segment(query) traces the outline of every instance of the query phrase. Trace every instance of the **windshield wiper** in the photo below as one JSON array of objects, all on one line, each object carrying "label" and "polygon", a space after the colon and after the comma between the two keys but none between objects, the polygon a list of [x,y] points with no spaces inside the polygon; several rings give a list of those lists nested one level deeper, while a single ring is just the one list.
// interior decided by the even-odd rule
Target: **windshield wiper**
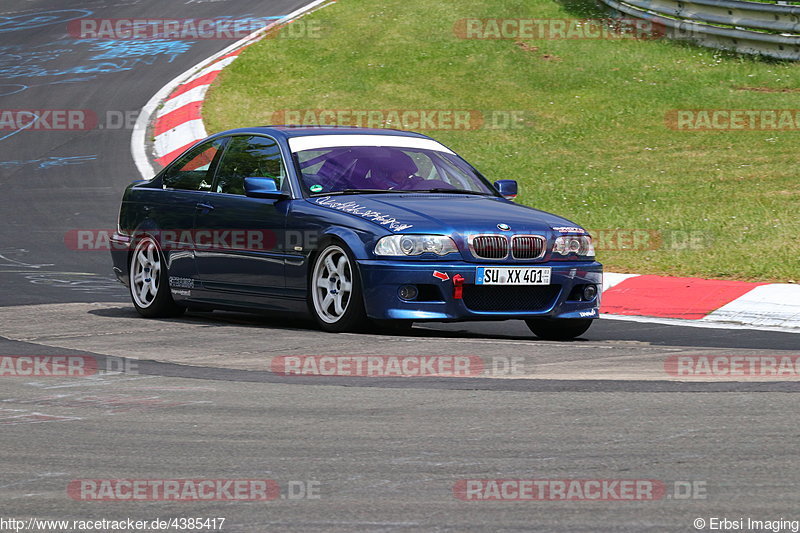
[{"label": "windshield wiper", "polygon": [[380,189],[344,189],[344,190],[319,193],[313,194],[309,196],[313,197],[324,196],[345,195],[356,194],[389,193],[398,193],[409,192],[407,191],[398,190]]},{"label": "windshield wiper", "polygon": [[421,192],[441,193],[464,194],[480,195],[489,196],[495,196],[490,193],[461,189],[439,188],[434,188],[430,189],[426,189],[410,191],[405,192],[412,192],[416,193]]}]

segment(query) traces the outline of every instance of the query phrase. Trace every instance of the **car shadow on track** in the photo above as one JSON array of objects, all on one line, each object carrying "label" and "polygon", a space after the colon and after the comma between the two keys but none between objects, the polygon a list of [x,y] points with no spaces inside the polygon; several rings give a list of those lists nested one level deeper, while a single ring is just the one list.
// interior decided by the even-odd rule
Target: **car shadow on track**
[{"label": "car shadow on track", "polygon": [[[603,318],[598,320],[585,334],[569,343],[639,343],[660,346],[686,346],[696,348],[719,348],[769,350],[800,350],[800,335],[796,333],[757,330],[740,328],[732,329],[682,326],[654,323],[644,323]],[[556,342],[537,339],[520,319],[504,321],[462,322],[452,323],[432,322],[416,323],[411,330],[398,330],[374,328],[366,332],[351,334],[367,336],[504,340],[534,342]],[[232,325],[236,326],[316,332],[321,331],[312,320],[302,315],[290,316],[283,314],[254,314],[228,311],[198,312],[193,311],[179,318],[155,319],[174,323],[197,323],[221,327]],[[140,317],[132,306],[118,307],[92,309],[89,313],[98,316],[129,319]]]},{"label": "car shadow on track", "polygon": [[[389,337],[458,338],[539,341],[527,328],[522,321],[507,321],[495,323],[495,329],[491,331],[474,331],[483,323],[475,322],[447,323],[419,323],[409,330],[397,330],[390,328],[371,327],[366,331],[350,333],[354,335],[363,335]],[[208,311],[191,311],[180,317],[173,318],[147,319],[173,323],[191,323],[222,327],[229,325],[297,331],[307,330],[320,333],[320,328],[308,317],[301,315],[288,317],[284,314],[261,313],[257,314],[217,310],[212,312]],[[88,313],[96,316],[125,319],[142,318],[132,306],[91,309]],[[517,327],[510,331],[506,332],[496,324],[511,324],[511,322],[518,322]],[[582,342],[586,339],[579,339],[574,342]]]},{"label": "car shadow on track", "polygon": [[[659,380],[569,379],[500,379],[488,377],[423,377],[384,377],[378,378],[331,376],[282,376],[269,371],[200,366],[150,360],[137,360],[139,372],[148,375],[202,379],[308,385],[332,385],[391,388],[417,388],[557,392],[565,391],[582,392],[799,392],[800,382],[763,383],[711,382],[694,383]],[[693,346],[703,346],[698,340],[706,339],[705,345],[720,346],[723,340],[749,339],[762,333],[780,341],[773,344],[772,349],[779,349],[780,342],[797,341],[797,335],[738,330],[722,330],[680,327],[660,324],[646,324],[600,319],[579,343],[586,347],[582,350],[590,357],[593,352],[592,346],[601,343],[631,343],[624,338],[634,337],[634,342],[645,344],[658,344],[645,339],[658,340],[660,345],[675,340],[676,335],[694,335]],[[518,334],[525,326],[523,321],[500,322],[428,323],[418,325],[408,332],[371,332],[367,334],[344,334],[355,343],[376,342],[380,336],[392,337],[416,337],[423,339],[463,339],[515,341],[520,344],[547,343],[552,341],[537,341],[532,335]],[[280,331],[325,335],[307,318],[216,311],[212,312],[191,312],[180,318],[151,319],[154,323],[187,324],[215,327],[259,328],[280,335]],[[94,308],[87,312],[96,316],[123,320],[140,319],[133,306],[112,306]],[[763,349],[768,348],[763,342],[754,347]],[[191,328],[187,328],[187,334],[191,335]],[[620,337],[624,340],[607,340]]]}]

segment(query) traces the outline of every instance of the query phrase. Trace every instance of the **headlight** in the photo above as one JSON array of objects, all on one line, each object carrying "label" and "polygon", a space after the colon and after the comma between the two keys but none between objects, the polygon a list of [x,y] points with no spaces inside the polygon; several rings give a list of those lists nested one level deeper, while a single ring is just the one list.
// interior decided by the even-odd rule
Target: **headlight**
[{"label": "headlight", "polygon": [[592,257],[596,254],[593,246],[591,237],[588,235],[574,236],[568,235],[566,236],[560,236],[556,238],[553,248],[553,253],[565,256],[571,254],[575,254],[579,256]]},{"label": "headlight", "polygon": [[441,235],[406,235],[401,234],[386,236],[379,240],[375,247],[375,254],[382,256],[416,256],[425,253],[434,253],[440,256],[459,251],[454,242],[450,237]]}]

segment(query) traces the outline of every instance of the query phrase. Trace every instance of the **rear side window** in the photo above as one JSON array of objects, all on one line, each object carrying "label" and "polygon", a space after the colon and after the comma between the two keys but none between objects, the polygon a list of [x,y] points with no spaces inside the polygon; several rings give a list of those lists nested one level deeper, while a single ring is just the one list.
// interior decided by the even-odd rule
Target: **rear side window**
[{"label": "rear side window", "polygon": [[214,191],[220,193],[244,195],[244,177],[268,177],[275,181],[277,189],[288,192],[289,186],[279,147],[273,139],[259,136],[240,136],[232,138],[220,162]]},{"label": "rear side window", "polygon": [[218,157],[226,139],[218,139],[203,144],[191,150],[177,161],[163,177],[162,182],[164,188],[203,191],[210,191],[213,178],[213,170],[215,161]]}]

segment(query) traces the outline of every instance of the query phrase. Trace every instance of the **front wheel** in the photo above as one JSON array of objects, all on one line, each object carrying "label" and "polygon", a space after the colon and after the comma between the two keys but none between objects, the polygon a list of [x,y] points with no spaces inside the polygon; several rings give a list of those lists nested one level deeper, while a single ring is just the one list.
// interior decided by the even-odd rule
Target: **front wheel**
[{"label": "front wheel", "polygon": [[309,307],[315,319],[323,330],[331,332],[354,331],[364,324],[366,317],[364,307],[359,274],[354,260],[346,249],[339,244],[331,243],[324,247],[315,260],[309,282]]},{"label": "front wheel", "polygon": [[538,337],[545,340],[551,340],[560,341],[571,340],[581,335],[587,331],[593,322],[593,319],[526,319],[526,323],[531,331]]},{"label": "front wheel", "polygon": [[143,316],[149,318],[178,316],[184,312],[185,308],[176,304],[173,299],[169,288],[168,277],[162,254],[156,241],[147,234],[138,241],[131,256],[129,271],[129,288],[133,303],[138,313]]}]

